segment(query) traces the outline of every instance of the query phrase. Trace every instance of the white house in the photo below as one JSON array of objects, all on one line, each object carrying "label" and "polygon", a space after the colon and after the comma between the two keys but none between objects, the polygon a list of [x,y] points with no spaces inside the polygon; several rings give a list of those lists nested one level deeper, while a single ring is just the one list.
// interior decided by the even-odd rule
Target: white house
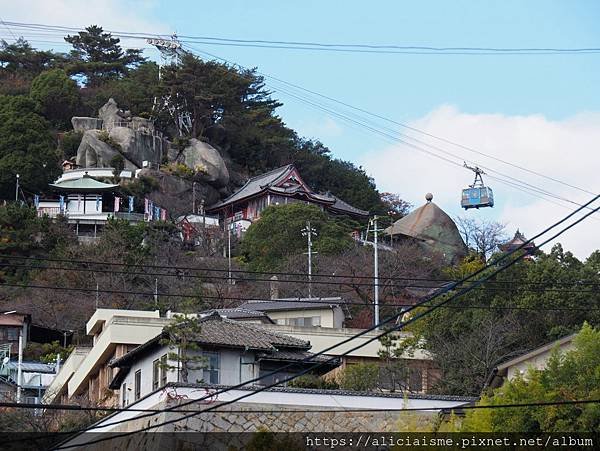
[{"label": "white house", "polygon": [[[259,385],[271,384],[297,373],[317,363],[323,364],[312,372],[319,374],[323,374],[338,366],[338,361],[327,362],[328,357],[314,356],[309,352],[310,346],[309,342],[263,329],[259,326],[245,322],[234,321],[215,314],[199,318],[200,331],[193,339],[200,349],[190,350],[188,354],[203,358],[201,363],[190,362],[187,382],[221,385],[235,385],[261,377],[269,373],[274,373],[255,383]],[[108,388],[121,391],[120,405],[125,406],[146,396],[171,382],[181,382],[182,374],[181,369],[182,363],[170,358],[179,353],[179,345],[164,344],[168,333],[164,332],[111,362],[109,366],[118,369]]]}]

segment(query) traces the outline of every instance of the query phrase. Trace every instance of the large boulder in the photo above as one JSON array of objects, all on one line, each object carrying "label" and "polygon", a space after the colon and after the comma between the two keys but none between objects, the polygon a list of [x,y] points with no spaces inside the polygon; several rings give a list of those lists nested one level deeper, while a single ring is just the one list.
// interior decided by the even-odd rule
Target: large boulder
[{"label": "large boulder", "polygon": [[229,182],[229,172],[226,164],[220,153],[213,147],[207,143],[196,139],[191,139],[188,146],[178,153],[175,149],[171,150],[171,160],[182,163],[191,168],[196,172],[195,180],[207,183],[217,187],[225,187]]},{"label": "large boulder", "polygon": [[161,137],[154,134],[136,130],[128,127],[114,127],[109,130],[109,136],[112,141],[118,144],[123,155],[132,162],[139,168],[143,168],[143,162],[148,161],[154,165],[160,164],[162,159],[163,150],[166,145],[165,141]]},{"label": "large boulder", "polygon": [[119,108],[116,102],[112,97],[99,109],[98,117],[102,120],[104,128],[108,130],[114,127],[121,126],[125,123],[131,121],[131,113],[128,111],[124,111]]},{"label": "large boulder", "polygon": [[[103,132],[98,130],[89,130],[84,132],[82,139],[77,152],[76,163],[79,167],[92,168],[112,167],[111,162],[112,158],[118,155],[123,155],[119,151],[100,138]],[[125,169],[134,170],[138,168],[135,164],[128,159],[124,157]]]}]

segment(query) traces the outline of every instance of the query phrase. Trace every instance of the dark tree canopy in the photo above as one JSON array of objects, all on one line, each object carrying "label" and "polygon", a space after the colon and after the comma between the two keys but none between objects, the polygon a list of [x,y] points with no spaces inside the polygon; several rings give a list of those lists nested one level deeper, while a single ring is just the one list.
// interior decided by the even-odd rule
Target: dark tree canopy
[{"label": "dark tree canopy", "polygon": [[66,129],[69,127],[71,118],[75,115],[80,106],[81,100],[79,89],[75,81],[68,77],[65,71],[61,69],[54,69],[44,72],[37,76],[32,82],[31,86],[30,97],[36,102],[40,112],[54,126],[60,129]]},{"label": "dark tree canopy", "polygon": [[50,182],[54,181],[60,172],[58,153],[56,149],[56,144],[47,121],[36,112],[37,107],[34,101],[27,97],[21,96],[0,96],[0,197],[4,199],[14,199],[16,174],[20,174],[20,185],[31,192],[38,192],[46,190]]},{"label": "dark tree canopy", "polygon": [[141,56],[142,50],[134,49],[128,49],[124,51],[120,45],[120,39],[112,37],[110,33],[104,32],[102,27],[92,25],[76,35],[64,37],[65,41],[73,45],[74,50],[70,53],[70,74],[79,75],[85,77],[87,86],[95,87],[107,81],[122,78],[132,68],[146,60]]}]

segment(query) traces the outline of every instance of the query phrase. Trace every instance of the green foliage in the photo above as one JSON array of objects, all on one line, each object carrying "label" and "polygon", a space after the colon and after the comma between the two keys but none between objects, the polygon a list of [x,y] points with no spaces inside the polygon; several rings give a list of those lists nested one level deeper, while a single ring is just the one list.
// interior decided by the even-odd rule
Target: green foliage
[{"label": "green foliage", "polygon": [[[189,371],[204,368],[206,364],[206,359],[199,354],[201,348],[195,339],[201,333],[201,326],[198,318],[185,315],[175,315],[173,321],[162,330],[165,338],[160,341],[162,345],[169,346],[170,351],[167,355],[168,362],[163,363],[165,369],[174,370],[179,370],[179,376],[182,382],[188,382]],[[172,366],[169,362],[177,362]],[[190,381],[193,382],[202,382],[200,381]]]},{"label": "green foliage", "polygon": [[341,252],[353,245],[348,230],[339,222],[331,218],[316,206],[302,203],[289,204],[269,207],[262,212],[260,221],[254,222],[247,231],[242,241],[241,252],[245,261],[255,270],[273,270],[288,256],[306,252],[307,240],[302,234],[301,230],[305,227],[307,221],[311,221],[311,226],[317,230],[317,236],[313,238],[313,250],[322,254],[333,254]]},{"label": "green foliage", "polygon": [[186,179],[191,180],[194,176],[196,172],[191,168],[182,163],[172,162],[161,166],[161,171]]},{"label": "green foliage", "polygon": [[[480,401],[480,405],[551,402],[575,399],[597,399],[600,395],[600,330],[592,327],[586,322],[574,341],[574,349],[563,354],[555,350],[548,362],[545,370],[530,369],[525,378],[519,377],[507,382],[492,394],[484,396]],[[556,432],[600,432],[600,406],[591,404],[539,407],[529,407],[506,409],[478,409],[469,411],[461,426],[463,432]]]},{"label": "green foliage", "polygon": [[105,82],[121,78],[127,74],[130,68],[138,65],[146,59],[141,56],[141,50],[133,49],[123,50],[120,45],[120,39],[112,37],[111,33],[105,33],[101,27],[92,25],[76,35],[64,37],[65,41],[72,44],[73,49],[70,55],[69,73],[85,77],[87,86],[94,87],[98,86]]},{"label": "green foliage", "polygon": [[340,375],[338,379],[340,387],[345,390],[366,391],[374,390],[378,386],[379,376],[379,366],[374,363],[361,363],[357,364],[347,365]]},{"label": "green foliage", "polygon": [[44,71],[62,65],[66,56],[50,51],[41,51],[34,49],[24,38],[20,38],[15,42],[9,45],[5,40],[0,40],[0,94],[21,95],[25,95],[29,93],[31,80]]},{"label": "green foliage", "polygon": [[81,99],[78,87],[75,81],[69,78],[64,70],[60,69],[53,69],[48,71],[43,72],[34,79],[31,85],[30,96],[37,104],[39,110],[44,117],[55,127],[59,129],[67,129],[70,125],[70,120],[75,114],[81,103]]},{"label": "green foliage", "polygon": [[110,164],[113,169],[113,176],[115,183],[118,183],[121,172],[124,170],[125,166],[125,161],[123,156],[119,154],[117,154],[112,157],[110,161]]},{"label": "green foliage", "polygon": [[332,390],[339,389],[339,384],[335,380],[325,379],[315,375],[307,374],[298,377],[289,382],[289,386],[296,388],[304,388],[321,389]]},{"label": "green foliage", "polygon": [[[560,245],[555,245],[549,254],[540,253],[534,260],[522,261],[494,277],[491,283],[470,292],[453,301],[455,308],[439,309],[408,327],[416,336],[424,340],[426,349],[431,352],[442,373],[436,390],[445,394],[478,395],[495,367],[503,361],[569,333],[575,332],[585,320],[594,325],[600,324],[599,312],[593,309],[585,310],[582,306],[600,304],[600,293],[593,290],[581,289],[581,281],[593,284],[600,284],[600,277],[593,258],[583,263],[568,252],[564,252]],[[483,263],[478,256],[472,256],[447,273],[452,278],[459,278],[481,267]],[[564,289],[575,289],[566,295]]]},{"label": "green foliage", "polygon": [[83,136],[82,132],[75,131],[71,131],[63,134],[60,143],[60,148],[63,153],[63,158],[67,160],[77,155],[77,152]]},{"label": "green foliage", "polygon": [[149,176],[140,176],[132,181],[132,182],[120,188],[127,194],[133,195],[139,198],[142,198],[148,194],[159,189],[160,185],[158,181],[154,178]]},{"label": "green foliage", "polygon": [[49,184],[60,174],[58,153],[47,121],[37,113],[35,102],[25,96],[0,96],[0,198],[9,199],[14,199],[16,174],[20,175],[20,185],[30,191],[36,192],[45,191]]},{"label": "green foliage", "polygon": [[73,350],[74,346],[63,347],[58,341],[54,341],[51,343],[37,343],[29,342],[25,351],[25,358],[51,364],[56,363],[59,354],[62,362],[64,362]]}]

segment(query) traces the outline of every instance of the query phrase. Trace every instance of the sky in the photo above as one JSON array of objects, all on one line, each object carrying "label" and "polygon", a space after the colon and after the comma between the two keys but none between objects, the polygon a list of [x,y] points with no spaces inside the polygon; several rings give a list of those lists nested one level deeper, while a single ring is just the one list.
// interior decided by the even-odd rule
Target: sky
[{"label": "sky", "polygon": [[[398,194],[416,206],[423,204],[425,192],[433,192],[435,202],[450,214],[503,222],[511,236],[517,228],[531,237],[600,191],[598,172],[600,165],[600,54],[574,55],[436,55],[343,53],[194,44],[194,50],[230,61],[369,111],[394,122],[387,122],[267,78],[267,85],[284,104],[278,112],[287,124],[303,136],[321,140],[336,157],[353,161],[374,178],[380,190]],[[246,39],[448,47],[600,47],[600,1],[426,1],[304,1],[298,2],[231,0],[227,2],[105,0],[99,3],[70,0],[0,0],[1,20],[83,27],[95,23],[111,30]],[[496,206],[492,209],[461,211],[460,190],[472,182],[473,174],[460,166],[463,160],[488,168],[484,181],[495,190]],[[564,247],[583,259],[600,246],[600,212],[559,238]],[[511,186],[517,180],[553,194],[554,199]],[[434,149],[459,164],[451,164],[415,148]],[[32,40],[34,46],[66,51],[68,46]],[[503,163],[499,159],[564,182],[558,183]],[[0,37],[9,40],[20,33],[0,25]],[[441,141],[399,125],[407,125],[448,141]],[[381,132],[377,133],[348,120],[347,116]],[[146,56],[157,59],[157,52],[148,48]],[[146,46],[138,41],[124,41],[125,45]],[[449,144],[448,140],[472,149]]]}]

